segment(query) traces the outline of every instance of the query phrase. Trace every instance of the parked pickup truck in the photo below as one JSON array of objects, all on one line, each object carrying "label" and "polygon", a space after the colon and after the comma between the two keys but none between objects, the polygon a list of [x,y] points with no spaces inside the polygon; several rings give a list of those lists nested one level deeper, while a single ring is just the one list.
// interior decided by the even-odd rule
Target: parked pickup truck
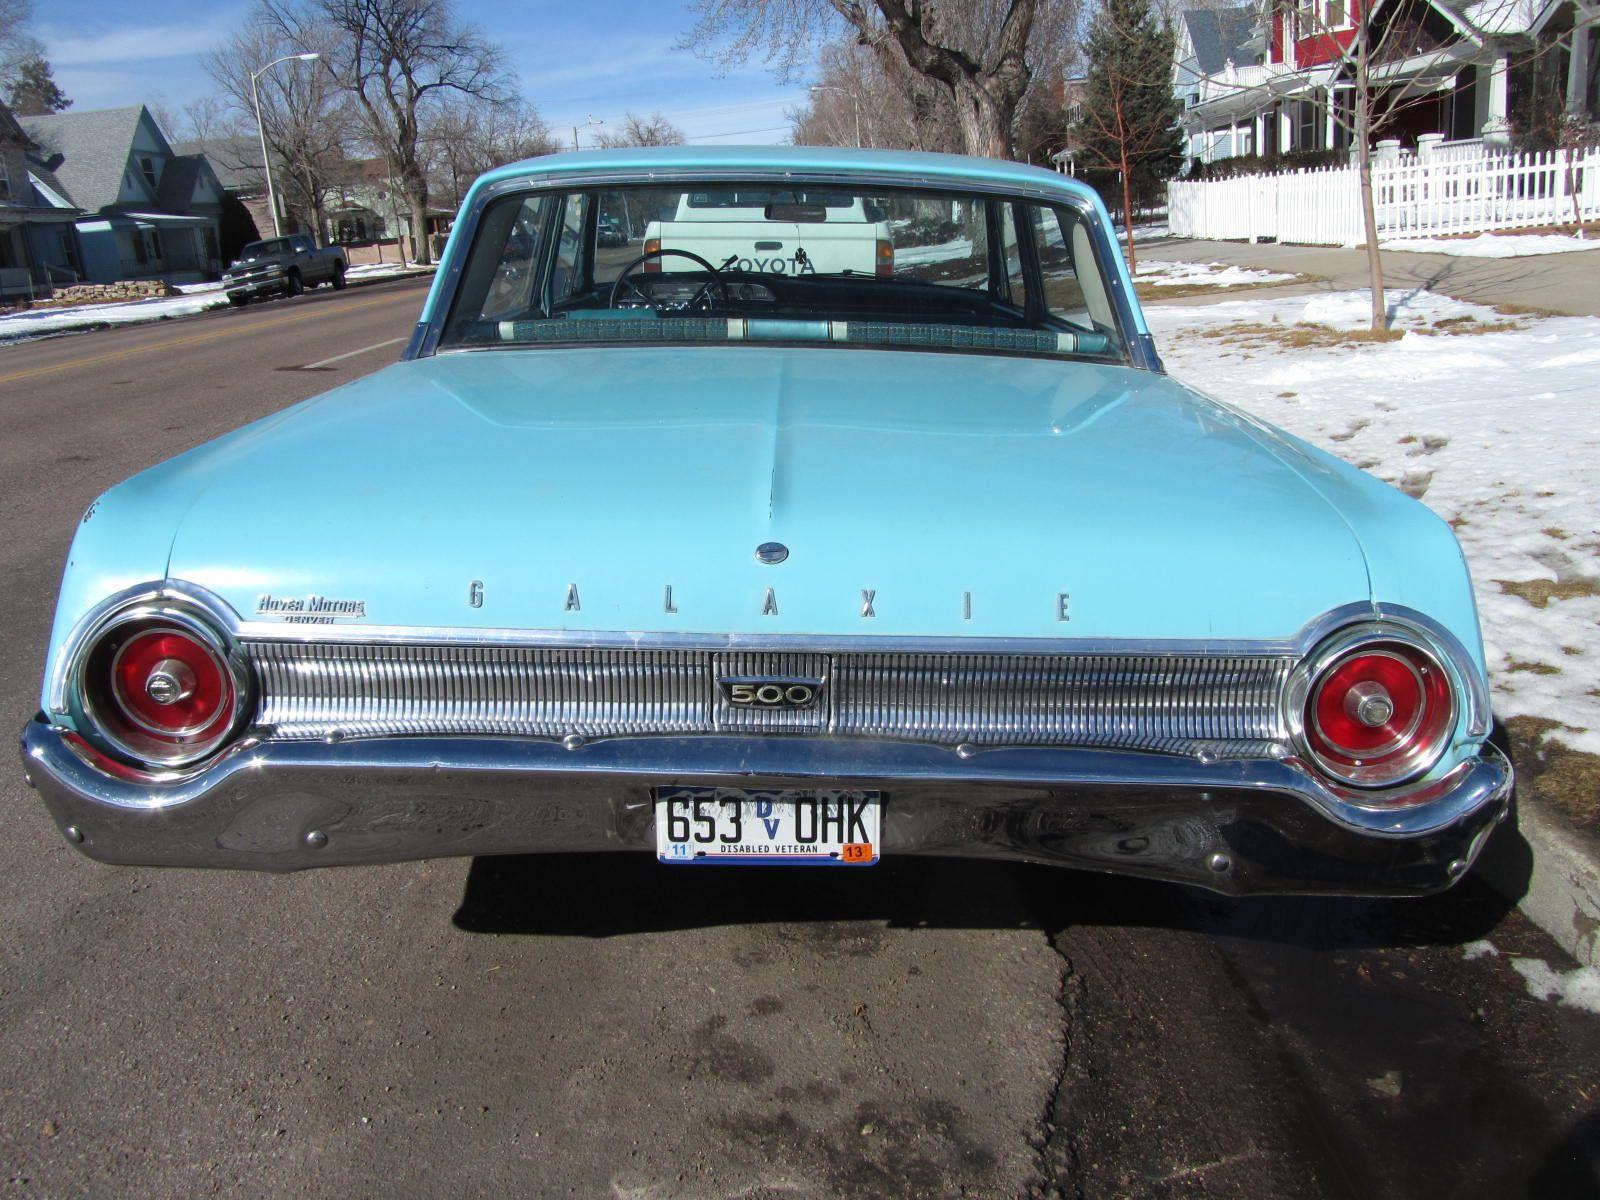
[{"label": "parked pickup truck", "polygon": [[[894,273],[894,255],[889,224],[883,211],[859,194],[807,191],[741,189],[682,193],[672,221],[652,221],[646,229],[645,252],[682,251],[697,255],[721,270],[796,275],[852,273],[889,276]],[[691,259],[670,255],[648,260],[646,272],[699,270]]]},{"label": "parked pickup truck", "polygon": [[294,234],[247,244],[222,277],[229,302],[239,307],[253,298],[277,294],[298,295],[307,287],[327,283],[337,290],[345,287],[347,265],[344,250],[338,246],[319,248],[308,234]]}]

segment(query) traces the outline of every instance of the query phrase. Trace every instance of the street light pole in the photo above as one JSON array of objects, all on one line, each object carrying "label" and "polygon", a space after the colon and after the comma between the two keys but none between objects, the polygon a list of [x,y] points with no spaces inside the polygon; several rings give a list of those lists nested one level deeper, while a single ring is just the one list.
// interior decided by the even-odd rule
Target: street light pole
[{"label": "street light pole", "polygon": [[603,120],[594,118],[591,115],[586,122],[580,125],[576,124],[572,127],[573,139],[573,148],[576,152],[581,148],[579,142],[579,129],[602,126],[604,124]]},{"label": "street light pole", "polygon": [[[274,237],[282,236],[272,177],[269,156],[260,109],[257,82],[259,76],[274,66],[287,61],[312,61],[321,57],[318,52],[283,56],[267,64],[251,74],[252,100],[258,127],[258,131],[268,192],[269,207],[272,215]],[[318,239],[322,236],[319,230]]]},{"label": "street light pole", "polygon": [[833,86],[815,85],[808,88],[809,92],[834,92],[847,95],[851,98],[854,110],[855,136],[855,145],[859,150],[862,146],[859,98],[854,91]]}]

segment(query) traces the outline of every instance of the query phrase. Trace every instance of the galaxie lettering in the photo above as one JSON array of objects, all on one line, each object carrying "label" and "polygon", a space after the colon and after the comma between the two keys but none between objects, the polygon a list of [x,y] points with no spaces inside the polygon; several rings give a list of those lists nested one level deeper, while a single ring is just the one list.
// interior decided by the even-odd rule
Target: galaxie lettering
[{"label": "galaxie lettering", "polygon": [[[263,595],[262,607],[257,610],[262,615],[283,615],[294,610],[287,606],[303,604],[298,600],[283,600]],[[861,588],[859,592],[859,617],[864,619],[876,618],[877,589]],[[1069,592],[1059,592],[1054,595],[1051,611],[1058,622],[1069,622],[1072,618]],[[778,616],[779,608],[775,588],[764,589],[759,611],[762,616]],[[675,616],[680,612],[673,584],[664,584],[662,594],[662,612]],[[566,612],[581,611],[578,583],[567,584],[563,607]],[[468,586],[468,604],[474,608],[482,607],[485,587],[483,580],[472,580]],[[960,595],[960,618],[969,621],[974,618],[974,593],[964,590]],[[344,616],[362,616],[365,611],[349,611],[334,614]],[[326,604],[350,603],[364,608],[361,602],[321,601]]]}]

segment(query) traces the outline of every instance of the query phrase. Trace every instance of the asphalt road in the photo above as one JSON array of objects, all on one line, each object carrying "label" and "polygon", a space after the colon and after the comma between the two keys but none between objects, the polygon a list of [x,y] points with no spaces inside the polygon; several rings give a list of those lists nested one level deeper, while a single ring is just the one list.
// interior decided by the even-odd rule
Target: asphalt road
[{"label": "asphalt road", "polygon": [[[1570,968],[1550,941],[1475,882],[1428,902],[1225,902],[1196,892],[1002,864],[898,860],[867,872],[674,872],[635,856],[455,861],[280,876],[107,868],[81,858],[61,841],[15,767],[0,773],[0,881],[0,1180],[18,1196],[455,1196],[782,1197],[1576,1197],[1600,1195],[1600,1018],[1529,995],[1512,955]],[[57,578],[75,522],[93,496],[132,471],[393,359],[418,310],[423,288],[407,282],[0,350],[0,456],[5,654],[0,657],[0,709],[16,727],[33,713]],[[1469,957],[1462,947],[1484,937],[1501,953]]]}]

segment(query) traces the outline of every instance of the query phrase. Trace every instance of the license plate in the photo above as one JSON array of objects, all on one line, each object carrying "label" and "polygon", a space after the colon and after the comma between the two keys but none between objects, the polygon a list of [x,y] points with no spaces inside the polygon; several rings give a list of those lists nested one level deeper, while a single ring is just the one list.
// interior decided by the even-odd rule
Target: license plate
[{"label": "license plate", "polygon": [[658,859],[664,863],[683,865],[746,863],[860,866],[875,864],[879,857],[880,795],[877,791],[812,790],[804,791],[715,788],[657,788],[655,808]]}]

